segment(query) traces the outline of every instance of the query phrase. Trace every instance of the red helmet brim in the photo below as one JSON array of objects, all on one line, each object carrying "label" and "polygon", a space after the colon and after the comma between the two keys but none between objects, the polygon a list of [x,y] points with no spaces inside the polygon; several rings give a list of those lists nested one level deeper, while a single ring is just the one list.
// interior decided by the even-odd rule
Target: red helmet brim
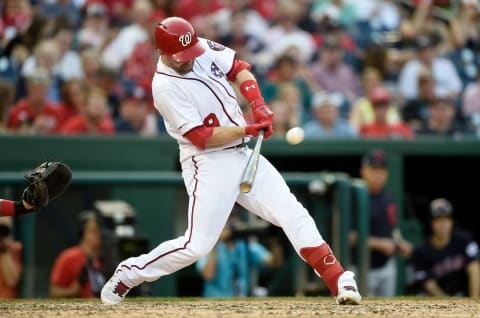
[{"label": "red helmet brim", "polygon": [[190,61],[196,58],[201,55],[205,52],[205,49],[199,40],[196,44],[182,51],[172,55],[170,56],[177,62],[185,62]]}]

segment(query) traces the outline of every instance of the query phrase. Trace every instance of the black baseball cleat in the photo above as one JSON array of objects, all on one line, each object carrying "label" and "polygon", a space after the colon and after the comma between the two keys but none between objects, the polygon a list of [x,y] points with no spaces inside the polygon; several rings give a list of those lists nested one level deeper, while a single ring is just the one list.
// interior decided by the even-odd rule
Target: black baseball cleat
[{"label": "black baseball cleat", "polygon": [[357,287],[356,283],[354,279],[354,273],[350,271],[346,271],[339,277],[338,284],[338,293],[336,299],[337,304],[344,305],[359,305],[362,299]]}]

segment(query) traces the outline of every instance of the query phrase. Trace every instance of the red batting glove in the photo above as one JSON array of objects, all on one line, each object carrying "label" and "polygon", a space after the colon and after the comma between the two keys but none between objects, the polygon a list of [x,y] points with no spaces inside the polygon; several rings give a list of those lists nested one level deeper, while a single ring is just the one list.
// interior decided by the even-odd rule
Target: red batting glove
[{"label": "red batting glove", "polygon": [[251,79],[245,81],[241,83],[240,88],[241,93],[246,99],[251,107],[254,118],[257,124],[261,123],[266,122],[272,123],[273,113],[269,106],[265,102],[261,94],[258,84],[255,79]]},{"label": "red batting glove", "polygon": [[271,123],[265,122],[262,123],[249,125],[245,126],[245,134],[254,137],[258,137],[260,131],[264,129],[264,139],[268,139],[273,133],[273,129]]},{"label": "red batting glove", "polygon": [[254,118],[256,123],[268,122],[271,124],[272,122],[274,113],[273,112],[263,99],[256,99],[251,102],[250,105],[253,115]]}]

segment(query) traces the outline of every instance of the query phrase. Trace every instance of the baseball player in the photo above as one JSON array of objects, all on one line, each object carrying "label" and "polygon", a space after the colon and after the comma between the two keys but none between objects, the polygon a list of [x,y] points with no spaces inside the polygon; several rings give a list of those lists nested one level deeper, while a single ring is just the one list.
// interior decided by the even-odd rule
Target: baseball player
[{"label": "baseball player", "polygon": [[[242,174],[252,150],[246,145],[250,138],[258,136],[260,130],[265,130],[265,140],[272,135],[272,112],[264,100],[248,63],[237,59],[233,50],[215,42],[198,37],[190,22],[178,17],[168,17],[155,27],[156,45],[160,55],[152,85],[154,105],[164,119],[168,134],[178,141],[182,174],[189,198],[187,230],[183,236],[162,243],[148,253],[122,261],[101,291],[101,301],[106,304],[119,304],[131,289],[145,282],[151,282],[186,267],[209,253],[217,241],[235,202],[262,218],[283,229],[298,255],[309,264],[324,281],[339,304],[359,304],[361,300],[352,271],[344,271],[329,246],[322,237],[309,213],[297,200],[278,171],[262,156],[259,161],[255,183],[249,193],[243,193],[238,189]],[[255,124],[246,124],[232,84],[238,85],[241,93],[249,103],[255,120]]]}]

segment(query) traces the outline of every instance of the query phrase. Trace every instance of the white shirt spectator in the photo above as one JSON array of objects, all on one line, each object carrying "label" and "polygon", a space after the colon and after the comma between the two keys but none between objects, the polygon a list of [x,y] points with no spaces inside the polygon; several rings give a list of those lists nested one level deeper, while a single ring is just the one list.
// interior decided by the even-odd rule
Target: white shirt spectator
[{"label": "white shirt spectator", "polygon": [[390,1],[380,0],[346,0],[345,2],[349,3],[356,7],[357,16],[358,20],[369,21],[374,29],[378,29],[385,28],[389,30],[394,30],[398,28],[400,24],[402,18],[397,6]]},{"label": "white shirt spectator", "polygon": [[277,57],[284,53],[288,49],[294,48],[298,50],[299,54],[298,58],[303,62],[309,62],[313,55],[316,49],[316,46],[311,34],[298,28],[291,31],[286,31],[281,25],[277,25],[269,29],[267,39],[267,49]]},{"label": "white shirt spectator", "polygon": [[[54,66],[52,70],[52,75],[58,75],[62,80],[66,80],[74,78],[83,78],[84,76],[82,66],[81,59],[77,52],[73,51],[68,51],[62,56],[60,61],[56,64]],[[22,70],[22,76],[28,76],[37,66],[36,58],[34,56],[30,56],[23,65]]]},{"label": "white shirt spectator", "polygon": [[123,64],[126,59],[130,56],[133,51],[134,47],[139,43],[146,41],[148,39],[148,35],[144,28],[137,24],[132,24],[122,29],[119,33],[105,49],[102,54],[102,63],[107,67],[118,71]]},{"label": "white shirt spectator", "polygon": [[[435,90],[444,92],[450,95],[457,95],[461,92],[462,86],[462,82],[453,63],[448,59],[440,57],[433,58],[433,60],[431,68],[432,74],[436,84]],[[418,97],[418,77],[420,70],[425,66],[418,60],[411,60],[405,64],[400,73],[398,85],[400,94],[407,99],[412,99]]]}]

